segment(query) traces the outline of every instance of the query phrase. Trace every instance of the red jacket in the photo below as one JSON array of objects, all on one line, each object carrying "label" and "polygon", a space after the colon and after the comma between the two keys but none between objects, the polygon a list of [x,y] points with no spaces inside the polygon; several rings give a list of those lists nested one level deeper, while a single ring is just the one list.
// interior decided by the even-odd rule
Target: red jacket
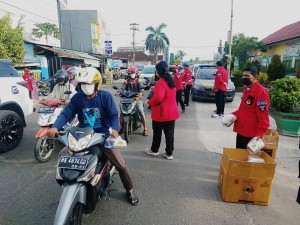
[{"label": "red jacket", "polygon": [[246,86],[244,87],[243,94],[240,105],[238,110],[232,113],[238,118],[234,124],[234,131],[239,134],[245,137],[262,137],[265,133],[269,126],[269,117],[268,110],[270,101],[269,100],[269,94],[267,90],[257,81],[252,86],[248,91]]},{"label": "red jacket", "polygon": [[183,82],[182,78],[184,77],[178,72],[175,72],[173,76],[174,76],[174,78],[176,85],[176,91],[179,90],[184,90],[184,87],[182,82]]},{"label": "red jacket", "polygon": [[[217,71],[215,76],[214,87],[215,88],[219,89],[223,91],[226,91],[228,83],[228,73],[222,65],[221,67],[219,67]],[[224,84],[225,82],[226,84],[226,85]]]},{"label": "red jacket", "polygon": [[27,82],[26,85],[28,90],[31,91],[33,90],[32,79],[30,75],[25,73],[23,76],[23,79]]},{"label": "red jacket", "polygon": [[192,85],[192,72],[190,68],[189,67],[185,67],[184,70],[184,81],[186,84],[187,85]]},{"label": "red jacket", "polygon": [[178,119],[180,115],[178,109],[178,107],[176,101],[176,88],[172,88],[171,90],[165,80],[161,78],[156,82],[155,86],[154,90],[153,88],[154,93],[152,98],[148,100],[148,104],[151,108],[151,117],[153,121],[161,122],[172,121]]}]

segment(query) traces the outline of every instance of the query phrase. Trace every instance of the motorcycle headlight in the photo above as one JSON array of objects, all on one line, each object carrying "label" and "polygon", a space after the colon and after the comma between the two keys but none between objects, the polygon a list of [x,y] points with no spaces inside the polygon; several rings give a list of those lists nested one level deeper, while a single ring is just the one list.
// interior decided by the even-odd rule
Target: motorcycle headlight
[{"label": "motorcycle headlight", "polygon": [[72,134],[70,132],[68,136],[68,141],[69,147],[70,149],[76,152],[77,151],[81,151],[79,150],[85,149],[92,137],[92,134],[90,134],[84,137],[79,139],[80,140],[76,140]]}]

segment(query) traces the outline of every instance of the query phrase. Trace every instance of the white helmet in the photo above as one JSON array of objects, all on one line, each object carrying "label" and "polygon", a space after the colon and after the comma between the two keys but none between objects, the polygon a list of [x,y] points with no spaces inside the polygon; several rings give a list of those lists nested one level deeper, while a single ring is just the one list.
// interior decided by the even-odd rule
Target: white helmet
[{"label": "white helmet", "polygon": [[77,77],[79,74],[81,70],[80,68],[74,66],[69,68],[65,71],[68,73],[71,73],[75,76],[73,77]]},{"label": "white helmet", "polygon": [[[100,72],[96,69],[92,67],[85,67],[87,68],[83,68],[79,73],[78,78],[77,76],[77,81],[82,90],[86,95],[90,95],[91,93],[91,91],[85,91],[85,88],[88,86],[86,85],[91,86],[91,85],[94,87],[92,95],[95,91],[99,91],[102,83],[102,80]],[[84,84],[84,89],[83,87]]]}]

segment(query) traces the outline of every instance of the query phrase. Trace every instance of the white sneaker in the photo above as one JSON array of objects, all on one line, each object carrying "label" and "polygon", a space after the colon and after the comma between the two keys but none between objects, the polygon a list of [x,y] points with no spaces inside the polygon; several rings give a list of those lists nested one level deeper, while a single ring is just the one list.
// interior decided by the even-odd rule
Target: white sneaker
[{"label": "white sneaker", "polygon": [[158,156],[159,154],[159,152],[153,152],[151,149],[151,147],[147,148],[146,149],[144,152],[149,155]]},{"label": "white sneaker", "polygon": [[168,154],[166,153],[161,154],[168,160],[173,160],[173,156],[166,155]]},{"label": "white sneaker", "polygon": [[220,118],[224,116],[223,114],[213,114],[212,113],[211,118]]}]

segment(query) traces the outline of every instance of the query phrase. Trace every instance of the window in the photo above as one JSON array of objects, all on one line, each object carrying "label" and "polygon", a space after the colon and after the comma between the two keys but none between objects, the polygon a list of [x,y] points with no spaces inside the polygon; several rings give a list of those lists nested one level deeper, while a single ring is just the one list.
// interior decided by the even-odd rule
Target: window
[{"label": "window", "polygon": [[217,69],[209,69],[205,68],[207,69],[199,69],[197,74],[196,79],[205,79],[212,80],[216,77],[215,76]]},{"label": "window", "polygon": [[9,64],[5,62],[0,62],[0,77],[20,77],[20,76],[14,67],[13,67]]}]

